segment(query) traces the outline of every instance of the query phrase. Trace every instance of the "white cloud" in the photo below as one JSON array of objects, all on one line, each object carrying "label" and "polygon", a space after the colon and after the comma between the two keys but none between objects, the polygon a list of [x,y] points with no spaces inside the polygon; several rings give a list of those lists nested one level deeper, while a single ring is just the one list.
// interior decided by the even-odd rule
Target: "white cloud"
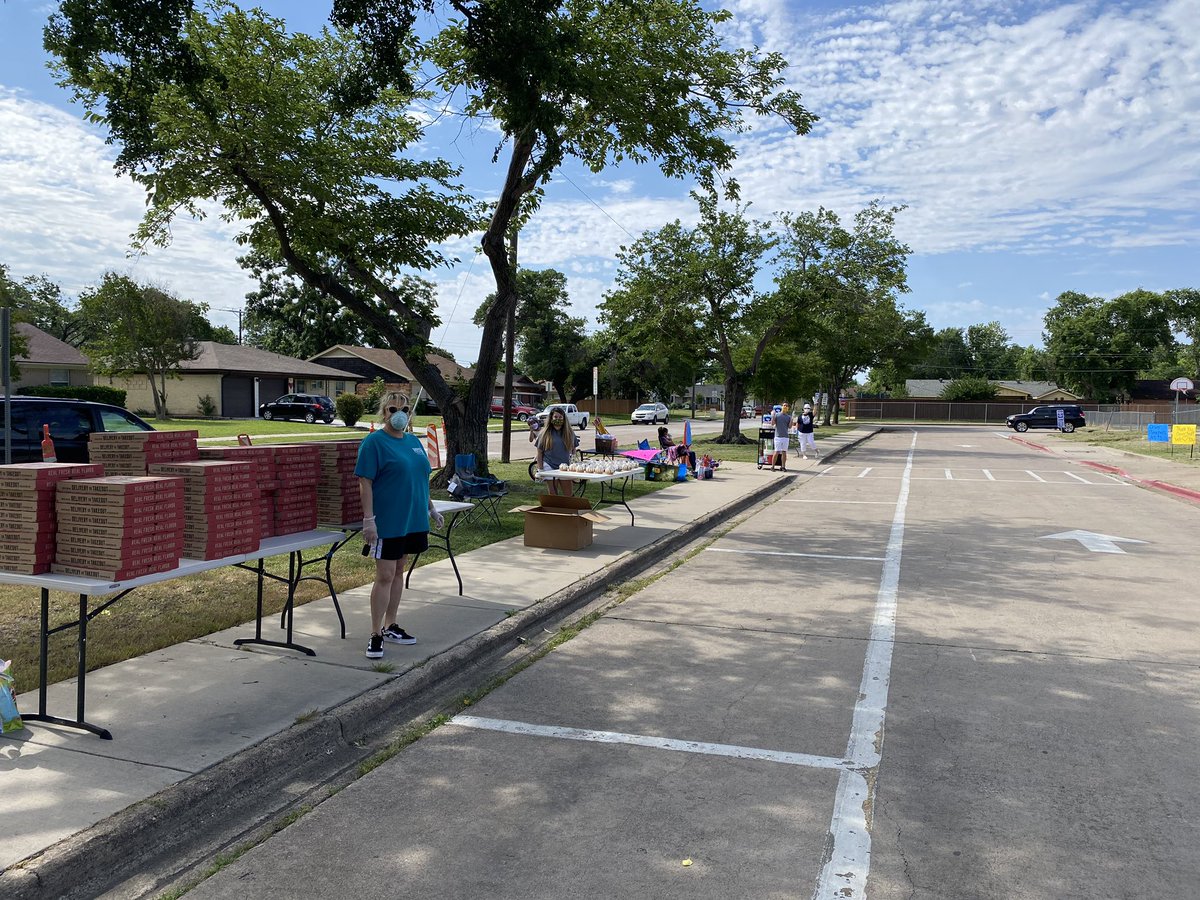
[{"label": "white cloud", "polygon": [[[167,287],[184,297],[219,307],[242,307],[245,292],[253,285],[236,264],[237,249],[231,238],[233,229],[213,217],[201,222],[180,219],[173,228],[175,238],[169,249],[151,248],[144,254],[131,258],[131,235],[145,210],[143,189],[112,171],[112,149],[73,115],[27,99],[18,92],[0,89],[0,241],[6,263],[15,276],[45,273],[71,294],[99,280],[105,271],[115,271]],[[213,320],[236,326],[236,315],[214,313]]]},{"label": "white cloud", "polygon": [[754,1],[734,4],[743,25],[775,39],[767,42],[793,62],[788,78],[822,120],[808,137],[787,136],[780,128],[764,128],[746,143],[736,171],[746,197],[780,208],[825,205],[847,215],[873,197],[910,206],[900,220],[901,234],[919,252],[989,248],[1025,251],[1077,242],[1112,247],[1191,243],[1200,235],[1195,209],[1200,198],[1200,146],[1195,135],[1200,102],[1200,42],[1193,24],[1198,10],[1195,0],[1098,11],[1091,3],[1044,8],[1021,20],[1007,3],[961,4],[924,0],[849,10],[831,20],[794,21],[781,28],[791,6]]}]

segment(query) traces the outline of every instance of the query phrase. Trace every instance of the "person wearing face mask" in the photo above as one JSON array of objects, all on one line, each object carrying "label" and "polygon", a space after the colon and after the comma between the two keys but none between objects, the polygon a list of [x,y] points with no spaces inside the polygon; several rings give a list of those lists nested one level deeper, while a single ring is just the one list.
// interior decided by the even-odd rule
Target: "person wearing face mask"
[{"label": "person wearing face mask", "polygon": [[813,455],[819,457],[815,443],[814,430],[817,426],[816,421],[811,404],[805,403],[801,414],[798,420],[798,428],[799,448],[802,458],[807,459],[807,452],[811,451]]},{"label": "person wearing face mask", "polygon": [[[549,414],[546,426],[542,429],[535,442],[537,467],[541,470],[558,470],[561,464],[569,462],[579,444],[579,439],[574,433],[562,409],[554,408]],[[547,482],[551,494],[570,494],[570,486],[553,479]]]},{"label": "person wearing face mask", "polygon": [[372,432],[361,442],[355,468],[363,509],[364,555],[374,558],[376,571],[370,597],[372,630],[365,656],[370,659],[382,659],[384,643],[415,644],[417,640],[396,622],[403,588],[403,577],[408,555],[427,550],[430,521],[441,529],[444,518],[434,509],[429,490],[431,467],[422,444],[409,430],[408,398],[400,392],[390,392],[380,400],[381,429]]}]

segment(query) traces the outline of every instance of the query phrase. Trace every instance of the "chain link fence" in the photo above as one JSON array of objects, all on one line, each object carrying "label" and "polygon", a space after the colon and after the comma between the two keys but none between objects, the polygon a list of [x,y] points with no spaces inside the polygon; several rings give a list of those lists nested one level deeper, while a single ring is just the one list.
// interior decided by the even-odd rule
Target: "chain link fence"
[{"label": "chain link fence", "polygon": [[1101,407],[1097,410],[1086,414],[1089,425],[1107,430],[1116,430],[1145,431],[1146,426],[1152,424],[1200,424],[1200,407],[1189,405],[1166,411],[1130,411],[1112,407]]},{"label": "chain link fence", "polygon": [[[853,418],[875,421],[942,422],[972,422],[1003,425],[1007,416],[1027,412],[1038,406],[1054,405],[1054,401],[1039,403],[1012,401],[998,401],[954,402],[924,399],[906,400],[876,400],[856,398],[850,401],[848,415]],[[1172,407],[1164,403],[1156,409],[1137,410],[1113,405],[1081,404],[1088,426],[1111,430],[1144,431],[1148,424],[1200,424],[1200,406],[1193,404]]]}]

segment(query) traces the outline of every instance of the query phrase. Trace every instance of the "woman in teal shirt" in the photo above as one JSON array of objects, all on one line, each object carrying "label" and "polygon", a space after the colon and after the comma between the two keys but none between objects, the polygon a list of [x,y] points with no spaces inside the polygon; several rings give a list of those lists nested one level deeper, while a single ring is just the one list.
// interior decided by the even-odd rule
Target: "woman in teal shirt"
[{"label": "woman in teal shirt", "polygon": [[431,518],[439,529],[443,523],[441,515],[434,510],[429,490],[431,468],[424,447],[409,430],[408,397],[398,392],[390,392],[380,400],[381,429],[371,433],[361,442],[355,468],[364,514],[363,526],[364,554],[375,558],[376,574],[370,595],[372,630],[365,656],[375,660],[383,657],[383,643],[414,644],[416,639],[399,626],[396,621],[403,588],[403,576],[408,554],[423,552],[428,546],[428,534]]}]

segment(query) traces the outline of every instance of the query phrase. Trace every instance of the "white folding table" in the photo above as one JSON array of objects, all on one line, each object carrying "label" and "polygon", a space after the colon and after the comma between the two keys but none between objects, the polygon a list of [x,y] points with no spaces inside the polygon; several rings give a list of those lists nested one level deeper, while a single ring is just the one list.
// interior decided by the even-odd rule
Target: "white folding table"
[{"label": "white folding table", "polygon": [[575,472],[559,470],[545,470],[535,472],[535,479],[544,482],[549,481],[570,482],[576,496],[585,497],[588,484],[599,483],[599,497],[593,504],[593,510],[603,504],[623,505],[631,516],[631,527],[635,522],[634,513],[626,501],[626,488],[631,480],[644,476],[644,468],[637,468],[610,474]]},{"label": "white folding table", "polygon": [[[256,551],[214,560],[181,559],[174,569],[122,581],[112,581],[56,574],[29,575],[0,572],[0,584],[25,585],[38,588],[41,593],[41,613],[39,659],[39,705],[37,714],[22,714],[23,721],[40,721],[83,729],[111,741],[112,735],[108,730],[85,721],[87,625],[93,618],[137,588],[227,566],[244,568],[257,573],[256,620],[255,638],[237,639],[236,644],[254,643],[296,650],[314,656],[315,651],[291,642],[295,588],[298,581],[297,560],[302,550],[333,543],[342,537],[341,533],[319,530],[266,538]],[[48,642],[51,635],[72,628],[78,628],[77,653],[76,718],[68,719],[49,715],[47,709]],[[262,639],[263,582],[267,577],[288,584],[288,594],[284,611],[287,633],[286,642]],[[49,593],[53,590],[77,594],[79,599],[79,619],[51,627],[49,621]],[[264,558],[284,553],[289,554],[289,574],[287,579],[264,571]],[[89,598],[113,594],[95,609],[89,609]]]}]

